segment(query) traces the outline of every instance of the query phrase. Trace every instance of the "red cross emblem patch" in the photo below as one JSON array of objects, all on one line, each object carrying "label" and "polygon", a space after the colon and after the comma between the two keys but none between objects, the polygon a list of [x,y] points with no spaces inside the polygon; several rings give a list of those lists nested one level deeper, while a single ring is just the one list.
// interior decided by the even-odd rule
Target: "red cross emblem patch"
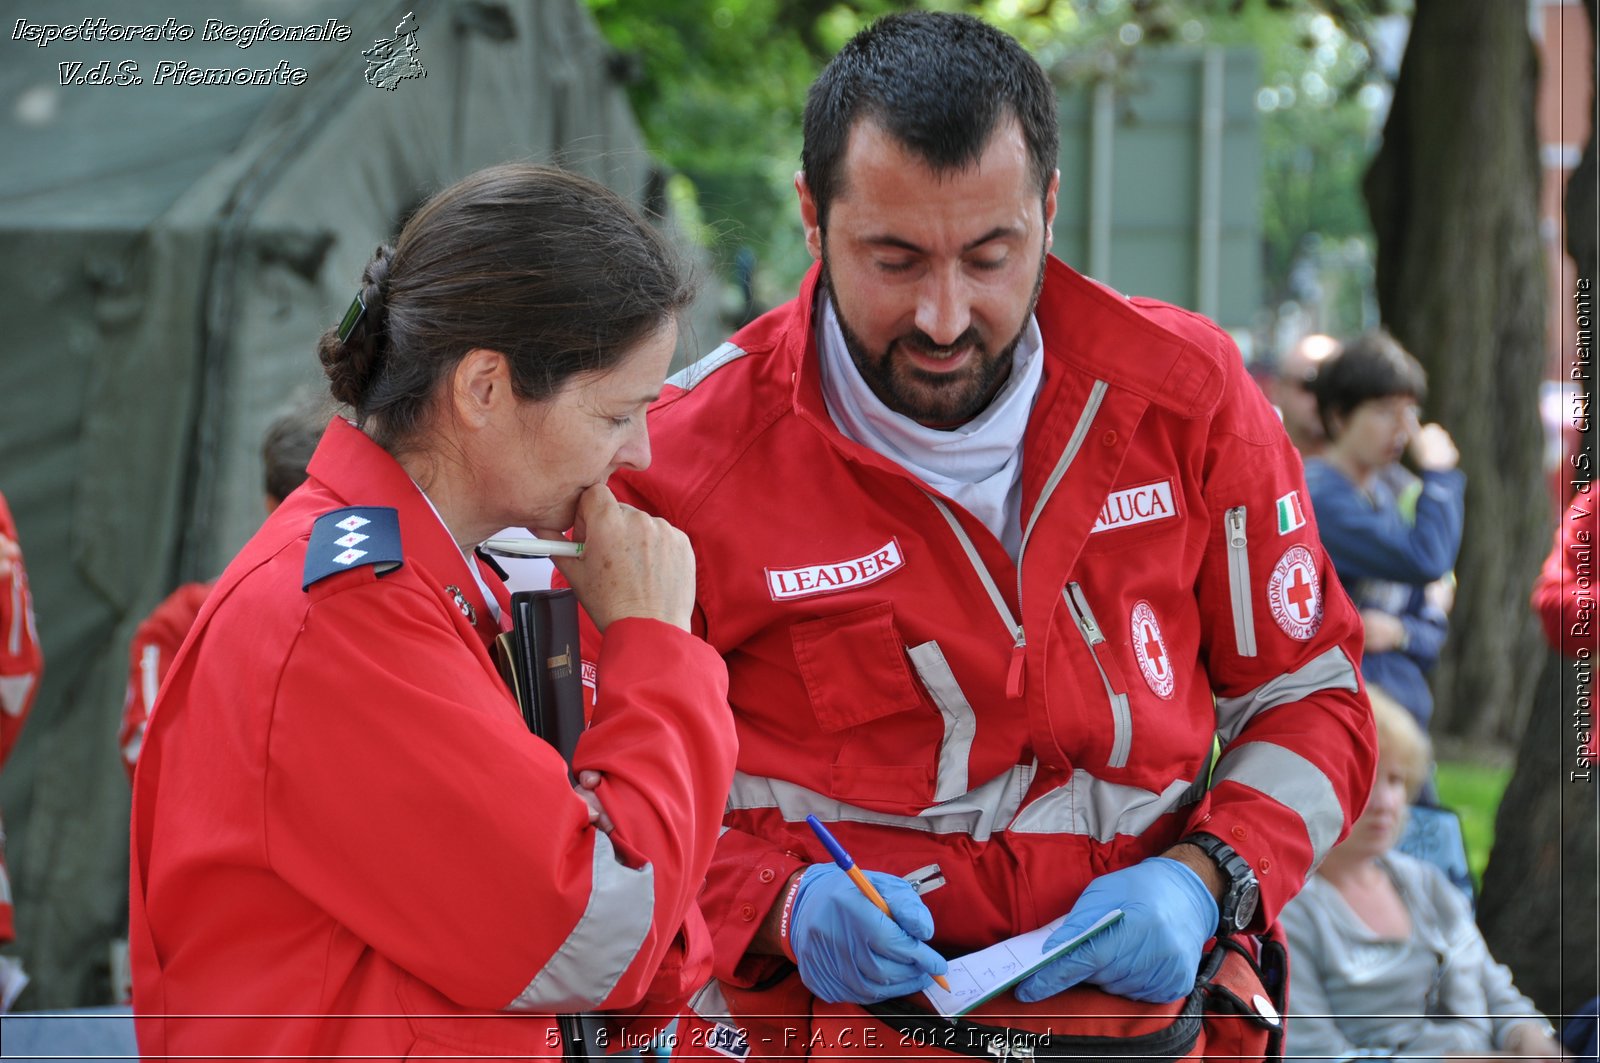
[{"label": "red cross emblem patch", "polygon": [[1309,641],[1319,630],[1323,614],[1323,603],[1313,556],[1308,548],[1298,545],[1289,547],[1276,564],[1267,589],[1267,599],[1275,620],[1280,628],[1293,639]]},{"label": "red cross emblem patch", "polygon": [[1146,600],[1140,600],[1134,606],[1131,615],[1131,640],[1140,669],[1151,690],[1162,699],[1171,699],[1174,689],[1174,678],[1172,665],[1164,639],[1152,608]]}]

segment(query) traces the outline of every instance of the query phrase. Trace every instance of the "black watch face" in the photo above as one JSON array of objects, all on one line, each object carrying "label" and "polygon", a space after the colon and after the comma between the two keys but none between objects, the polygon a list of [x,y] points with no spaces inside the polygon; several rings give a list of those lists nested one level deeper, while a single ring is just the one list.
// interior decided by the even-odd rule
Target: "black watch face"
[{"label": "black watch face", "polygon": [[1236,904],[1233,914],[1234,929],[1242,930],[1249,925],[1255,914],[1259,903],[1259,886],[1252,881],[1247,883],[1238,891]]}]

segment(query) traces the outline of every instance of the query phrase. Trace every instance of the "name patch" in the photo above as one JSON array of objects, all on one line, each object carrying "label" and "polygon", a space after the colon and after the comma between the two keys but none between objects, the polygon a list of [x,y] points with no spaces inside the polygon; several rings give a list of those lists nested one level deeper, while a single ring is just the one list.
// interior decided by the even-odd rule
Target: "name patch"
[{"label": "name patch", "polygon": [[1091,531],[1097,533],[1177,516],[1170,479],[1113,492],[1107,498]]},{"label": "name patch", "polygon": [[901,567],[904,563],[897,539],[891,539],[886,545],[860,557],[832,563],[781,569],[765,568],[769,592],[773,600],[780,601],[856,588],[879,580]]}]

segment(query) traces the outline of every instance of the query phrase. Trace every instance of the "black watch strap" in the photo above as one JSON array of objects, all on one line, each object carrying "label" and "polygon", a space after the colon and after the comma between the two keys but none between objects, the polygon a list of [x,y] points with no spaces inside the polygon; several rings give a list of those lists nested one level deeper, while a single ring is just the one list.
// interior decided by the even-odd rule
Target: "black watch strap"
[{"label": "black watch strap", "polygon": [[1230,846],[1214,835],[1198,832],[1183,837],[1182,842],[1193,845],[1202,850],[1216,864],[1224,879],[1224,891],[1219,906],[1218,934],[1239,933],[1249,926],[1259,905],[1259,887],[1255,876],[1247,861]]}]

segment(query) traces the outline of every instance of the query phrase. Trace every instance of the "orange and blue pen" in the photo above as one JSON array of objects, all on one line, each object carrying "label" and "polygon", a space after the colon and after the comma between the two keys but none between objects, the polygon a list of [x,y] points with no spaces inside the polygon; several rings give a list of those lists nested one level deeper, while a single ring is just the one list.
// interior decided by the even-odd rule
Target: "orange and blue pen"
[{"label": "orange and blue pen", "polygon": [[[848,853],[832,835],[830,831],[813,815],[807,815],[806,821],[837,865],[847,874],[858,890],[893,922],[893,917],[886,902]],[[935,974],[932,978],[945,991],[950,991],[950,985],[944,976]]]}]

